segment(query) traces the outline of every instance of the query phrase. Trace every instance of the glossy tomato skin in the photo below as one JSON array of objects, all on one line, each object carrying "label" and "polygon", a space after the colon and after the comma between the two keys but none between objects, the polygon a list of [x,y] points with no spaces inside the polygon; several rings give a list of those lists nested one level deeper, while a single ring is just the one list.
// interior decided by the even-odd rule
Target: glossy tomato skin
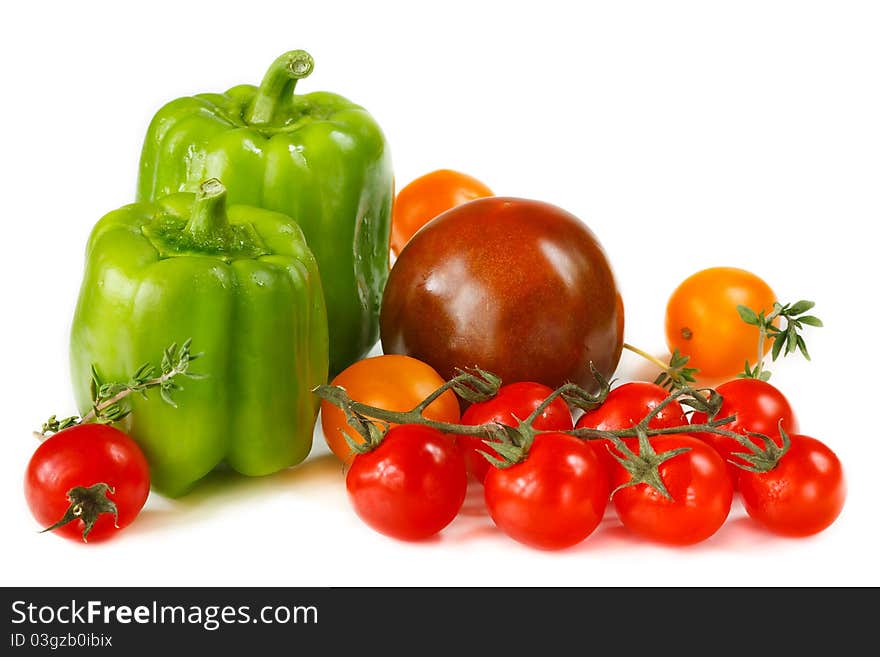
[{"label": "glossy tomato skin", "polygon": [[[788,432],[795,432],[799,431],[797,419],[791,406],[787,399],[779,390],[769,383],[755,379],[735,379],[719,385],[715,390],[724,397],[718,418],[736,415],[736,420],[721,428],[747,436],[748,432],[760,433],[778,439],[778,425],[781,419],[784,429]],[[735,453],[748,451],[734,439],[716,434],[695,431],[694,435],[712,446],[724,459],[733,482],[737,484],[740,468],[729,461],[744,463]],[[707,417],[704,413],[696,412],[691,417],[691,424],[701,424],[707,422]],[[749,438],[759,446],[763,445],[762,441]]]},{"label": "glossy tomato skin", "polygon": [[820,532],[833,523],[842,510],[846,495],[846,486],[843,468],[836,454],[820,441],[814,438],[799,434],[791,434],[791,448],[782,456],[775,468],[764,474],[741,470],[739,477],[739,488],[746,511],[753,518],[775,533],[793,537],[807,536]]},{"label": "glossy tomato skin", "polygon": [[[334,378],[331,384],[344,387],[353,400],[376,407],[393,411],[409,411],[445,382],[438,373],[427,364],[412,358],[400,355],[381,355],[355,362]],[[344,430],[357,444],[364,441],[347,423],[343,411],[324,399],[321,404],[322,427],[326,442],[335,455],[344,462],[349,461],[353,454],[342,433]],[[437,421],[457,423],[460,417],[460,406],[453,391],[447,391],[428,406],[424,413],[425,417]]]},{"label": "glossy tomato skin", "polygon": [[477,199],[439,215],[414,236],[395,263],[385,289],[380,318],[382,346],[385,352],[406,354],[425,361],[448,379],[459,368],[478,366],[499,375],[503,381],[534,381],[553,388],[570,381],[590,389],[596,386],[590,370],[590,361],[609,379],[618,364],[623,341],[623,306],[608,260],[592,232],[574,216],[557,207],[537,201],[503,197]]},{"label": "glossy tomato skin", "polygon": [[[34,517],[41,526],[48,527],[62,518],[70,504],[66,492],[77,486],[89,487],[97,483],[106,483],[114,490],[106,496],[116,504],[118,513],[117,530],[112,514],[106,513],[100,515],[88,535],[88,542],[99,542],[112,537],[134,520],[144,505],[149,493],[150,481],[147,461],[137,443],[122,431],[107,425],[90,423],[71,427],[49,437],[36,449],[27,466],[24,485],[25,498]],[[82,542],[84,522],[75,520],[53,530],[53,533]]]},{"label": "glossy tomato skin", "polygon": [[[517,426],[519,422],[529,417],[553,391],[548,387],[534,382],[519,382],[502,386],[495,397],[486,401],[473,404],[466,410],[461,419],[462,424],[475,426],[494,422],[511,426]],[[482,484],[491,465],[479,452],[484,451],[497,457],[497,453],[485,444],[481,438],[475,436],[457,435],[456,441],[463,454],[470,474]],[[537,430],[554,431],[570,430],[574,427],[570,410],[562,398],[557,397],[534,421],[533,426]]]},{"label": "glossy tomato skin", "polygon": [[579,439],[565,434],[547,433],[537,435],[526,459],[506,469],[491,468],[487,474],[484,486],[484,498],[491,517],[502,531],[519,542],[537,548],[551,550],[566,548],[579,543],[595,530],[602,519],[608,498],[608,480],[593,449]]},{"label": "glossy tomato skin", "polygon": [[400,540],[421,540],[436,534],[452,521],[462,506],[467,489],[467,476],[464,461],[459,451],[448,437],[436,430],[422,425],[399,425],[389,430],[381,444],[374,450],[354,457],[346,477],[346,484],[350,500],[358,516],[374,530]]},{"label": "glossy tomato skin", "polygon": [[[590,428],[608,431],[626,429],[634,426],[668,397],[669,393],[659,385],[653,383],[637,381],[623,384],[611,390],[601,407],[584,413],[577,422],[577,428]],[[649,423],[649,428],[668,428],[687,425],[688,421],[681,405],[676,401],[672,401],[659,412]],[[611,441],[605,440],[591,441],[609,475],[618,464],[609,450],[616,452]],[[636,439],[625,439],[624,442],[632,449]]]},{"label": "glossy tomato skin", "polygon": [[[698,376],[701,381],[718,381],[733,377],[743,369],[746,359],[755,364],[759,332],[757,327],[745,323],[738,314],[737,305],[743,305],[757,312],[770,312],[776,299],[774,292],[765,281],[749,271],[730,267],[714,267],[695,273],[680,284],[671,295],[667,305],[665,321],[667,344],[671,352],[676,349],[691,358],[687,366],[699,369]],[[770,349],[770,341],[765,341],[764,354]]]},{"label": "glossy tomato skin", "polygon": [[[683,433],[651,437],[651,443],[657,453],[688,446],[689,451],[670,458],[659,466],[659,473],[672,499],[667,499],[658,491],[644,483],[619,489],[613,495],[612,499],[619,518],[627,529],[650,540],[671,545],[689,545],[705,540],[714,534],[728,517],[732,502],[733,486],[723,462],[717,452],[702,441]],[[619,464],[613,472],[611,484],[613,489],[630,480],[630,476]],[[637,442],[632,451],[639,452]]]},{"label": "glossy tomato skin", "polygon": [[407,243],[418,230],[432,219],[445,211],[474,199],[493,196],[492,190],[475,178],[465,173],[447,169],[441,169],[426,174],[414,180],[400,190],[395,200],[392,216],[391,241],[391,250],[398,255]]}]

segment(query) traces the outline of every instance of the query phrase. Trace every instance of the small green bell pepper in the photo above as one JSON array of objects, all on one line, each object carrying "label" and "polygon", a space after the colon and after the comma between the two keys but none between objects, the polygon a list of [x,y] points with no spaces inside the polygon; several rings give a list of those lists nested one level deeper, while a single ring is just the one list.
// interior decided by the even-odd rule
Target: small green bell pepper
[{"label": "small green bell pepper", "polygon": [[305,51],[291,51],[279,57],[270,67],[259,87],[244,85],[233,87],[223,94],[201,94],[172,101],[158,111],[148,129],[141,157],[137,200],[154,200],[170,193],[195,190],[202,179],[217,177],[227,186],[230,202],[256,206],[288,214],[300,224],[321,271],[329,322],[331,376],[365,355],[377,340],[380,302],[389,269],[390,214],[394,190],[389,148],[379,126],[363,108],[338,95],[326,92],[294,95],[296,81],[311,74],[314,62]]},{"label": "small green bell pepper", "polygon": [[82,414],[91,409],[90,370],[92,363],[103,380],[125,380],[142,362],[151,361],[170,343],[192,338],[193,349],[204,353],[192,369],[207,376],[174,392],[175,409],[152,394],[146,399],[131,395],[132,412],[123,427],[142,447],[149,461],[153,488],[171,496],[181,495],[221,462],[246,475],[264,475],[302,461],[310,451],[318,401],[310,389],[326,380],[328,364],[327,318],[317,265],[297,224],[281,213],[239,205],[226,206],[226,190],[218,180],[207,180],[197,193],[176,193],[155,202],[138,202],[107,214],[97,223],[88,242],[85,273],[71,331],[71,367],[77,403]]}]

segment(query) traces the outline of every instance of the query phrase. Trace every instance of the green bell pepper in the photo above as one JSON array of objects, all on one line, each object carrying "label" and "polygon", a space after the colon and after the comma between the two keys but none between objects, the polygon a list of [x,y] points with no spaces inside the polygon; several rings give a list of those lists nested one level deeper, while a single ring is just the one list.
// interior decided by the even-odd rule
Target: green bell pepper
[{"label": "green bell pepper", "polygon": [[152,485],[169,496],[180,496],[222,461],[244,475],[264,475],[302,461],[310,451],[318,401],[310,389],[326,380],[328,364],[327,319],[317,264],[297,224],[281,213],[239,205],[226,206],[226,190],[218,180],[207,180],[197,193],[176,193],[155,202],[137,202],[105,215],[96,225],[88,242],[85,272],[71,331],[71,365],[77,404],[83,414],[91,408],[90,371],[92,363],[103,380],[125,380],[142,362],[151,361],[170,343],[192,338],[193,349],[204,353],[194,370],[207,376],[174,393],[175,409],[152,394],[147,400],[133,394],[125,429],[142,446],[150,464]]},{"label": "green bell pepper", "polygon": [[390,215],[394,191],[389,147],[379,126],[363,108],[338,95],[326,91],[294,96],[296,81],[311,74],[314,62],[305,51],[291,51],[279,57],[270,67],[259,87],[248,85],[235,86],[223,94],[201,94],[172,101],[159,110],[148,129],[141,156],[137,200],[154,200],[170,193],[195,190],[202,179],[217,177],[227,186],[230,202],[251,205],[288,214],[300,224],[321,271],[329,323],[331,376],[363,357],[378,339],[378,311],[389,268]]}]

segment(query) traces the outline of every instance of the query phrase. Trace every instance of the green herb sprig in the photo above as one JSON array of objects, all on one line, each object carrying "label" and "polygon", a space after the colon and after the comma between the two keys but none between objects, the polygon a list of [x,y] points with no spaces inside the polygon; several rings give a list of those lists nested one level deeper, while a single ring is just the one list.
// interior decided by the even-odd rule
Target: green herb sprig
[{"label": "green herb sprig", "polygon": [[41,431],[35,433],[41,439],[75,425],[92,422],[106,424],[117,422],[127,416],[132,410],[123,401],[129,394],[138,393],[146,400],[148,390],[158,388],[160,397],[164,402],[176,408],[172,393],[183,389],[177,381],[177,377],[184,376],[194,380],[206,377],[189,371],[189,365],[203,354],[191,352],[191,337],[178,347],[177,343],[172,343],[164,351],[158,368],[150,363],[145,363],[125,382],[104,382],[93,364],[91,370],[90,394],[92,401],[92,409],[82,416],[71,416],[59,420],[55,414],[42,424]]},{"label": "green herb sprig", "polygon": [[[766,314],[763,310],[757,312],[743,305],[738,305],[737,310],[744,323],[755,326],[759,329],[758,353],[756,365],[752,366],[746,359],[744,370],[738,377],[769,381],[772,372],[764,368],[764,349],[766,340],[772,340],[771,357],[774,362],[780,355],[787,356],[798,351],[809,361],[810,357],[802,332],[805,326],[822,327],[823,323],[817,316],[805,314],[816,305],[813,301],[801,300],[794,303],[785,305],[775,302],[771,311]],[[785,325],[781,327],[773,323],[778,319],[784,320]]]}]

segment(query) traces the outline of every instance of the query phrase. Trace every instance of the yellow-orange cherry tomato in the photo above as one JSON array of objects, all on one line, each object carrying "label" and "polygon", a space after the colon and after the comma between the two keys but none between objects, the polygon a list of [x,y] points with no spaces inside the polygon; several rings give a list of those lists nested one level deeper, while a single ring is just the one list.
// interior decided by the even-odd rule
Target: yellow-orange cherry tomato
[{"label": "yellow-orange cherry tomato", "polygon": [[406,244],[419,229],[439,214],[471,200],[495,195],[486,185],[469,175],[452,170],[442,169],[424,175],[414,180],[402,189],[396,197],[392,216],[391,249],[397,256]]},{"label": "yellow-orange cherry tomato", "polygon": [[[737,311],[737,305],[743,305],[755,311],[769,313],[777,297],[767,283],[757,276],[745,270],[728,267],[714,267],[697,272],[681,283],[671,295],[666,309],[665,330],[670,353],[676,349],[691,358],[687,366],[699,369],[698,378],[704,381],[730,378],[742,371],[747,359],[753,366],[757,360],[759,329],[744,322]],[[765,340],[764,353],[770,350],[770,340]]]},{"label": "yellow-orange cherry tomato", "polygon": [[[421,361],[404,355],[382,355],[365,359],[354,363],[334,378],[331,384],[345,388],[351,399],[372,406],[393,411],[409,411],[445,382],[432,367]],[[347,425],[345,415],[340,409],[326,401],[321,402],[322,427],[326,442],[335,455],[347,463],[353,453],[341,432],[345,431],[357,444],[363,442],[363,438],[351,427]],[[426,408],[424,414],[428,419],[457,424],[460,418],[460,408],[456,395],[451,391],[446,391]]]}]

